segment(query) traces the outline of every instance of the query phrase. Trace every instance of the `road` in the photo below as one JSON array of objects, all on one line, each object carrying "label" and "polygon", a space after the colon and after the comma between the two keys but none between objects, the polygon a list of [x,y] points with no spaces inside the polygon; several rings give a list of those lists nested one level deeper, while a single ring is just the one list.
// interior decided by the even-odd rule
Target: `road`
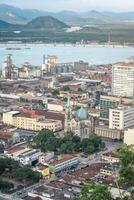
[{"label": "road", "polygon": [[88,161],[88,165],[94,164],[100,162],[101,162],[101,158],[104,153],[109,153],[107,152],[115,151],[120,144],[121,143],[113,142],[107,142],[106,140],[105,144],[107,149],[108,150],[99,152],[96,154],[94,154],[94,158]]}]

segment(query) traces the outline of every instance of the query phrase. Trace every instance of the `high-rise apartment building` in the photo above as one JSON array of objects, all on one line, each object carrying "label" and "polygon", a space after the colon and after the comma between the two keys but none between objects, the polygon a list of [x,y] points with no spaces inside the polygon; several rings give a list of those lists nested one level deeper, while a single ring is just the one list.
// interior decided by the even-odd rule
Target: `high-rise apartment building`
[{"label": "high-rise apartment building", "polygon": [[128,97],[133,98],[134,96],[134,60],[130,59],[129,61],[122,63],[118,63],[113,65],[112,70],[112,91],[113,95],[121,97]]}]

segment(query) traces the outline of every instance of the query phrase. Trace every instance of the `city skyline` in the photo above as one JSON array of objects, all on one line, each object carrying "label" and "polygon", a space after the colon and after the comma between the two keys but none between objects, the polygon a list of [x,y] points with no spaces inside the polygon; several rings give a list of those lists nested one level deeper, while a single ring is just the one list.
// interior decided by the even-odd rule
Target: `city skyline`
[{"label": "city skyline", "polygon": [[35,0],[33,4],[33,2],[32,0],[26,1],[27,0],[20,1],[22,0],[1,0],[0,3],[1,4],[7,4],[19,7],[23,9],[23,8],[34,9],[38,9],[48,11],[55,11],[55,12],[63,10],[69,10],[81,12],[90,10],[107,11],[123,12],[124,11],[133,11],[134,3],[134,1],[132,0],[128,0],[126,5],[126,1],[124,0],[118,0],[118,2],[115,0],[109,0],[111,1],[103,0],[62,0],[55,0],[56,3],[53,4],[54,0],[44,0],[46,1],[40,0]]}]

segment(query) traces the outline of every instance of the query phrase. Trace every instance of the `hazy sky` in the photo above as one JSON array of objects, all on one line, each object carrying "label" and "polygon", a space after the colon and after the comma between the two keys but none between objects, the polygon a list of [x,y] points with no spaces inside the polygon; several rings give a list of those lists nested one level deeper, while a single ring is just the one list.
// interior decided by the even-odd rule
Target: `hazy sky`
[{"label": "hazy sky", "polygon": [[93,10],[93,9],[102,11],[106,10],[110,11],[130,11],[134,10],[134,0],[0,0],[0,3],[6,3],[17,6],[21,8],[33,8],[52,11],[69,10],[82,11]]}]

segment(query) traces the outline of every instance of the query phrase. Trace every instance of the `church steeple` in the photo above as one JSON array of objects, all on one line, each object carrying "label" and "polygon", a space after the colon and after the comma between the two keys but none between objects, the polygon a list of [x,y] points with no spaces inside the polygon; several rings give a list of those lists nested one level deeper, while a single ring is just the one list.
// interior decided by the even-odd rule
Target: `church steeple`
[{"label": "church steeple", "polygon": [[72,118],[72,112],[71,99],[69,95],[67,101],[67,102],[65,106],[65,131],[70,131],[70,122]]}]

